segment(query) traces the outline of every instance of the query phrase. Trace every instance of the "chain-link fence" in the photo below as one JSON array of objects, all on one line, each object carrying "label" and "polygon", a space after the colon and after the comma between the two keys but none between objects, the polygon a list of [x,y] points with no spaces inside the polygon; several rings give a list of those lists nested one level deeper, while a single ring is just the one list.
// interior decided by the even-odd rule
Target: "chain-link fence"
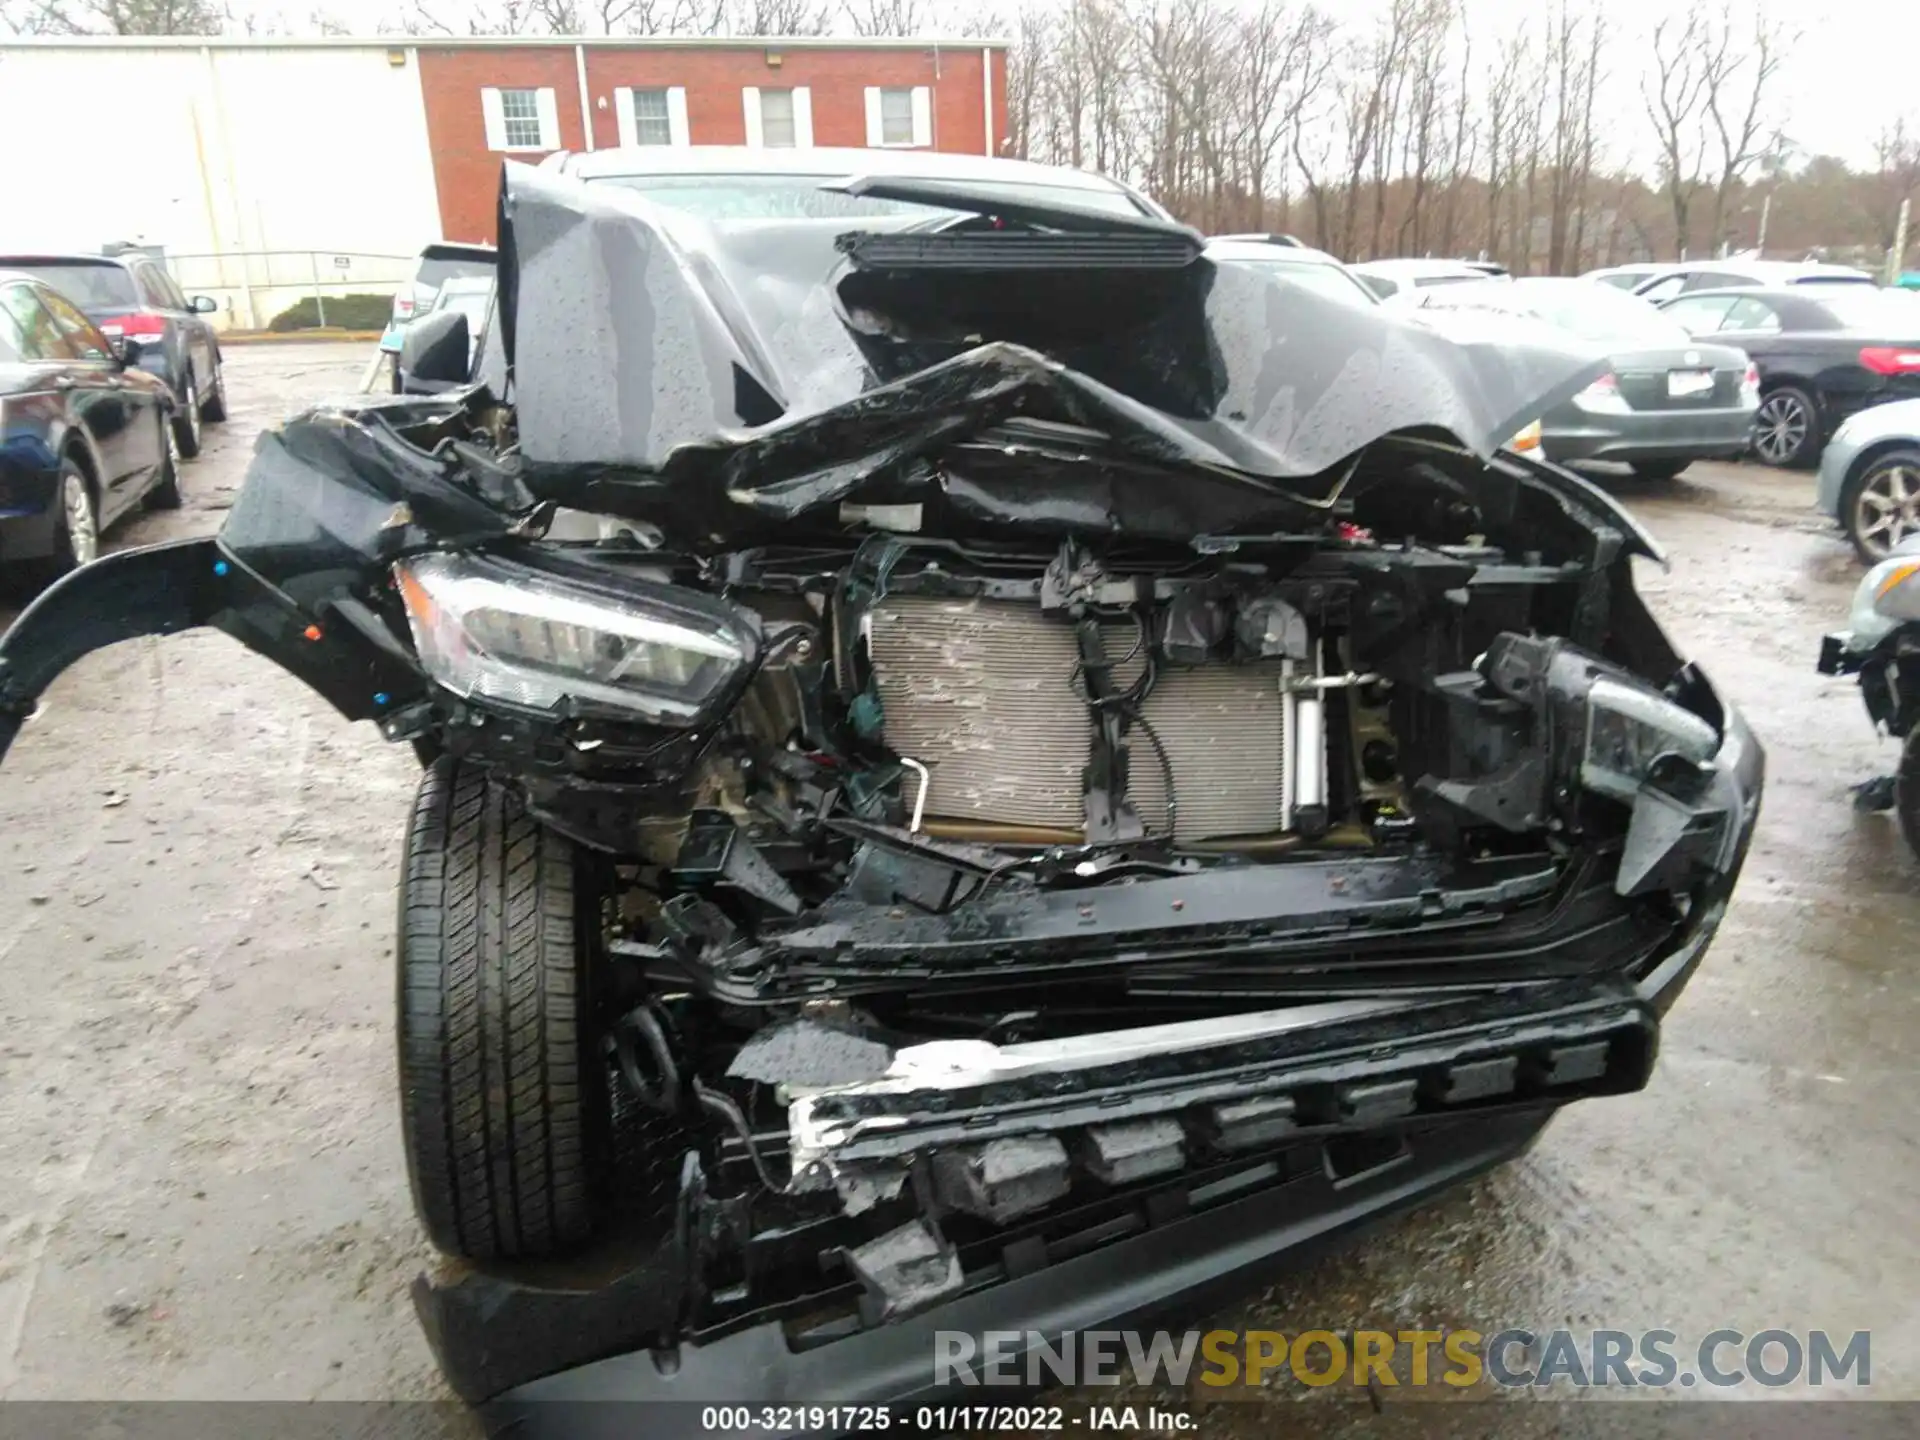
[{"label": "chain-link fence", "polygon": [[211,295],[220,307],[210,318],[222,329],[287,333],[319,329],[378,331],[388,323],[395,291],[412,279],[418,256],[299,250],[279,251],[232,251],[214,254],[165,254],[162,259],[182,290],[189,295]]}]

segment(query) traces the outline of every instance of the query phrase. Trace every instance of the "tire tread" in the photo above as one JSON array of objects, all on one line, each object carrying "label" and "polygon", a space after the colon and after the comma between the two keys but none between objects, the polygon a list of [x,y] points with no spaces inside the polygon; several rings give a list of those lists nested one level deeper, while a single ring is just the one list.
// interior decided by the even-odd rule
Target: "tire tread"
[{"label": "tire tread", "polygon": [[416,1205],[432,1240],[442,1250],[480,1260],[555,1254],[584,1241],[592,1232],[596,1136],[586,1113],[595,1100],[594,1068],[583,1040],[581,969],[588,949],[581,936],[574,847],[527,815],[517,795],[476,769],[442,758],[423,777],[409,828],[402,884],[399,983],[400,1072],[404,1132]]}]

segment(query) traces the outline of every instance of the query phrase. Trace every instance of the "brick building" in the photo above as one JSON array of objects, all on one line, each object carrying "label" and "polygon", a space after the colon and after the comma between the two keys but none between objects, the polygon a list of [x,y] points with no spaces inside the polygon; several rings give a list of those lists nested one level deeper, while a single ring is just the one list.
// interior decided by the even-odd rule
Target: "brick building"
[{"label": "brick building", "polygon": [[[498,169],[505,158],[534,162],[555,149],[588,150],[623,145],[875,146],[998,154],[1006,132],[1004,43],[980,40],[815,38],[796,39],[346,38],[41,37],[0,39],[0,134],[32,138],[57,118],[58,144],[13,146],[7,178],[12,194],[59,197],[59,205],[0,206],[0,248],[96,250],[108,242],[138,241],[162,247],[182,282],[221,299],[223,323],[255,327],[303,295],[390,291],[428,240],[492,240]],[[134,110],[111,97],[139,97]]]},{"label": "brick building", "polygon": [[944,44],[921,40],[726,40],[443,42],[419,45],[418,68],[444,239],[493,239],[493,191],[502,157],[535,160],[556,149],[591,150],[620,145],[816,146],[925,148],[966,153],[998,153],[1005,126],[1005,67],[998,43]]}]

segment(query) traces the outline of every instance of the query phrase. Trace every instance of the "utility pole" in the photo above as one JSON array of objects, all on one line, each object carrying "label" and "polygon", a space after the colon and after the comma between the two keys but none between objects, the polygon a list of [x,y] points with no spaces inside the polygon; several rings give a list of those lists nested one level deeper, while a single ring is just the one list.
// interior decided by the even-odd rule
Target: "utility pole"
[{"label": "utility pole", "polygon": [[1756,244],[1756,258],[1764,258],[1764,253],[1770,213],[1772,190],[1770,186],[1763,198],[1763,203],[1758,225]]},{"label": "utility pole", "polygon": [[1888,286],[1897,285],[1904,270],[1904,256],[1907,240],[1910,206],[1910,199],[1903,199],[1899,210],[1893,247],[1888,257],[1883,283]]}]

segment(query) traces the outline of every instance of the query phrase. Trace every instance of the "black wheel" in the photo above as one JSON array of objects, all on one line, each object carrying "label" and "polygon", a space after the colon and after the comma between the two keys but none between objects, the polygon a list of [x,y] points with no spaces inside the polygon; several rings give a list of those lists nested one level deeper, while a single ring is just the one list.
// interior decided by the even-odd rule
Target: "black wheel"
[{"label": "black wheel", "polygon": [[594,1001],[599,942],[597,906],[583,853],[527,815],[517,796],[472,767],[442,757],[422,777],[406,840],[400,898],[398,1033],[403,1136],[416,1208],[436,1247],[478,1260],[541,1256],[574,1248],[590,1237],[606,1151],[608,1099],[596,1043],[599,1020]]},{"label": "black wheel", "polygon": [[96,558],[99,551],[99,529],[97,504],[91,481],[71,455],[62,458],[57,491],[53,502],[56,508],[52,550],[49,555],[23,562],[20,568],[22,578],[30,589],[43,588],[79,566]]},{"label": "black wheel", "polygon": [[177,398],[173,426],[180,456],[189,459],[197,457],[201,451],[202,413],[193,375],[189,370],[183,381],[182,392]]},{"label": "black wheel", "polygon": [[1920,727],[1916,727],[1906,737],[1895,779],[1895,810],[1904,836],[1911,850],[1920,858]]},{"label": "black wheel", "polygon": [[224,365],[216,356],[214,363],[212,383],[207,396],[201,407],[201,417],[205,423],[222,423],[228,418],[224,388]]},{"label": "black wheel", "polygon": [[175,429],[166,417],[162,416],[159,421],[164,450],[164,461],[160,475],[144,497],[146,507],[153,510],[173,510],[181,507],[180,471],[181,461]]},{"label": "black wheel", "polygon": [[1672,481],[1686,470],[1691,463],[1690,459],[1658,459],[1632,462],[1630,468],[1637,477],[1652,481]]},{"label": "black wheel", "polygon": [[1813,463],[1822,445],[1821,424],[1817,403],[1807,391],[1794,386],[1781,386],[1766,393],[1757,411],[1752,445],[1755,456],[1766,464],[1783,468],[1803,468]]},{"label": "black wheel", "polygon": [[1920,449],[1902,448],[1877,455],[1848,479],[1841,492],[1838,512],[1848,537],[1862,560],[1871,565],[1885,559],[1896,544],[1920,531]]}]

